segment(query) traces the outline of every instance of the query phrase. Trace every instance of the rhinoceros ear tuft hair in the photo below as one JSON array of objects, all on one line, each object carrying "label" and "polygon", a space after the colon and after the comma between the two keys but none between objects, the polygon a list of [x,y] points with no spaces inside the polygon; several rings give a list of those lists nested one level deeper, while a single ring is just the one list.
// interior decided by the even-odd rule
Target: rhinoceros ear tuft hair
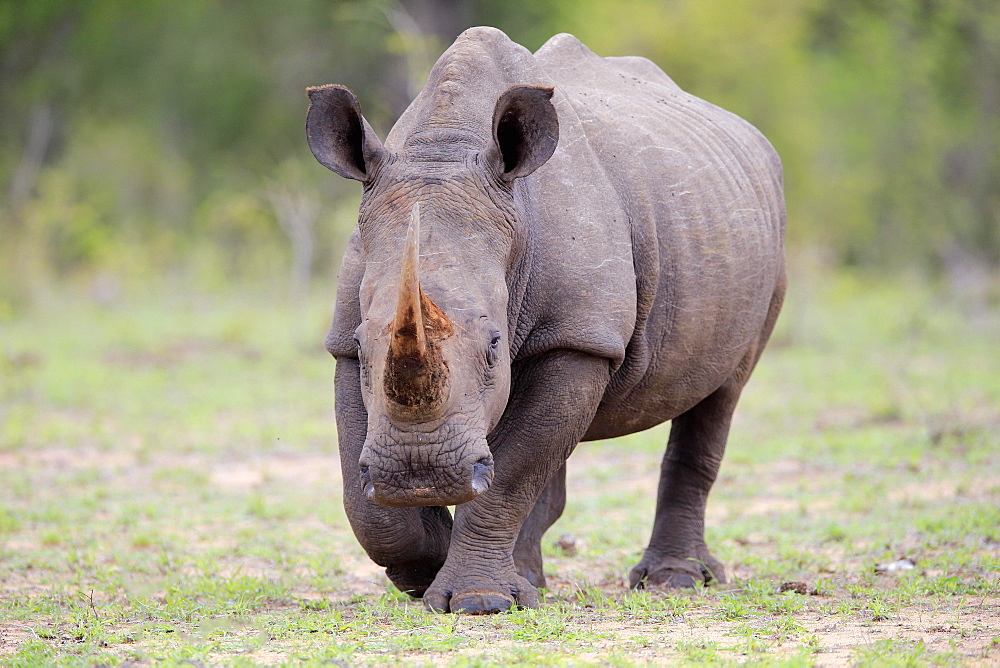
[{"label": "rhinoceros ear tuft hair", "polygon": [[493,123],[494,144],[487,152],[488,157],[496,162],[499,171],[504,179],[510,181],[530,174],[550,158],[558,143],[558,117],[551,100],[554,90],[551,86],[516,85],[508,89],[497,101],[494,112]]},{"label": "rhinoceros ear tuft hair", "polygon": [[311,103],[307,114],[306,125],[307,140],[313,154],[320,163],[344,177],[364,182],[369,179],[372,166],[384,155],[384,148],[376,135],[362,115],[357,97],[346,87],[335,85],[307,88]]}]

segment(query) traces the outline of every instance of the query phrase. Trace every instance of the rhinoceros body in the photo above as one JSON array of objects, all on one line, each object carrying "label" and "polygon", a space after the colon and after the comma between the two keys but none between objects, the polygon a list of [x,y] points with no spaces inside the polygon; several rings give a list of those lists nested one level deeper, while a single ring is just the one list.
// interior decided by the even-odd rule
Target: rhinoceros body
[{"label": "rhinoceros body", "polygon": [[541,535],[561,514],[565,500],[565,460],[580,441],[618,436],[673,420],[662,471],[652,538],[631,576],[632,586],[689,586],[725,576],[704,543],[704,506],[724,452],[732,412],[777,318],[785,288],[783,251],[784,217],[780,160],[766,139],[744,120],[684,92],[650,61],[640,58],[600,58],[570,35],[556,35],[533,55],[493,28],[466,30],[436,64],[426,85],[382,145],[363,118],[354,95],[338,85],[310,89],[309,142],[320,163],[365,185],[359,220],[342,265],[335,318],[326,346],[337,359],[336,404],[346,510],[359,542],[399,588],[419,597],[433,610],[478,613],[538,604],[536,586],[543,585]]}]

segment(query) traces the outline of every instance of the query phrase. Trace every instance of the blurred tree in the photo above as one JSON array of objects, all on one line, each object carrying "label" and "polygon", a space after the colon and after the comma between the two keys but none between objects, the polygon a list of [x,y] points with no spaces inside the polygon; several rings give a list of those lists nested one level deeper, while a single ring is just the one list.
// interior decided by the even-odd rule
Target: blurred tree
[{"label": "blurred tree", "polygon": [[[770,137],[785,160],[791,243],[823,247],[832,261],[894,268],[913,263],[929,269],[971,259],[1000,264],[1000,4],[993,0],[757,0],[637,0],[627,3],[602,0],[320,0],[216,2],[193,0],[6,0],[0,7],[0,297],[29,299],[35,285],[110,270],[132,280],[218,265],[227,280],[264,275],[280,263],[297,268],[293,280],[330,273],[352,223],[359,189],[313,165],[302,135],[306,85],[340,82],[357,91],[366,115],[382,136],[416,93],[438,53],[467,25],[491,23],[534,50],[555,32],[573,32],[600,55],[646,55],[688,90],[748,118]],[[290,219],[314,219],[308,244],[301,225],[288,227]],[[307,198],[312,216],[290,215]]]},{"label": "blurred tree", "polygon": [[813,42],[818,70],[828,92],[823,107],[832,131],[827,135],[828,149],[840,152],[850,169],[863,170],[868,180],[857,190],[862,198],[860,209],[869,227],[838,239],[847,259],[854,261],[945,261],[950,257],[970,255],[994,264],[1000,262],[1000,3],[962,0],[897,0],[881,3],[852,0],[821,8],[814,14]]},{"label": "blurred tree", "polygon": [[267,187],[267,196],[279,225],[290,241],[292,254],[290,284],[290,295],[294,301],[303,296],[311,281],[315,252],[315,227],[319,214],[319,198],[315,190],[303,188],[301,184],[310,180],[301,175],[301,162],[290,161],[277,179]]}]

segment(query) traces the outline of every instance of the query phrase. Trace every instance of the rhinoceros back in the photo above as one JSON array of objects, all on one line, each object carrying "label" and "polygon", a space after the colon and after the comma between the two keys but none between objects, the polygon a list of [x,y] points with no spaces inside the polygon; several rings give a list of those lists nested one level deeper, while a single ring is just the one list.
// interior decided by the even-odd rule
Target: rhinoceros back
[{"label": "rhinoceros back", "polygon": [[[593,222],[608,241],[581,262],[588,267],[606,267],[627,240],[632,287],[619,285],[599,296],[602,305],[576,305],[603,312],[627,330],[625,355],[616,369],[601,409],[616,412],[616,423],[633,421],[632,428],[642,428],[682,413],[723,383],[734,371],[761,332],[775,287],[783,275],[784,210],[780,161],[768,141],[748,122],[682,90],[653,63],[643,58],[600,58],[571,35],[556,35],[535,54],[538,63],[557,88],[555,100],[560,116],[560,147],[552,161],[536,173],[540,188],[555,206],[540,204],[554,248],[580,222],[562,217],[558,209],[574,197],[602,201],[603,220]],[[568,169],[579,177],[573,183],[559,171]]]}]

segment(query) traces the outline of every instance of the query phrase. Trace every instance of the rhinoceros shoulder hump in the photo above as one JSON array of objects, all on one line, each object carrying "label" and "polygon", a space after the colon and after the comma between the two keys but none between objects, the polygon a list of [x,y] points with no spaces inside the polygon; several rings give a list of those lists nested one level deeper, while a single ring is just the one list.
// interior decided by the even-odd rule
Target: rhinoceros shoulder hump
[{"label": "rhinoceros shoulder hump", "polygon": [[675,82],[658,66],[647,58],[635,56],[627,56],[625,57],[607,57],[603,59],[607,64],[625,74],[635,76],[647,81],[674,88],[679,88]]},{"label": "rhinoceros shoulder hump", "polygon": [[536,59],[546,65],[567,65],[579,63],[588,60],[599,61],[604,60],[592,51],[573,35],[566,33],[561,33],[552,37],[535,52]]},{"label": "rhinoceros shoulder hump", "polygon": [[496,28],[485,26],[478,26],[465,29],[456,39],[456,44],[460,44],[464,42],[477,42],[493,44],[508,44],[513,42],[503,31]]}]

